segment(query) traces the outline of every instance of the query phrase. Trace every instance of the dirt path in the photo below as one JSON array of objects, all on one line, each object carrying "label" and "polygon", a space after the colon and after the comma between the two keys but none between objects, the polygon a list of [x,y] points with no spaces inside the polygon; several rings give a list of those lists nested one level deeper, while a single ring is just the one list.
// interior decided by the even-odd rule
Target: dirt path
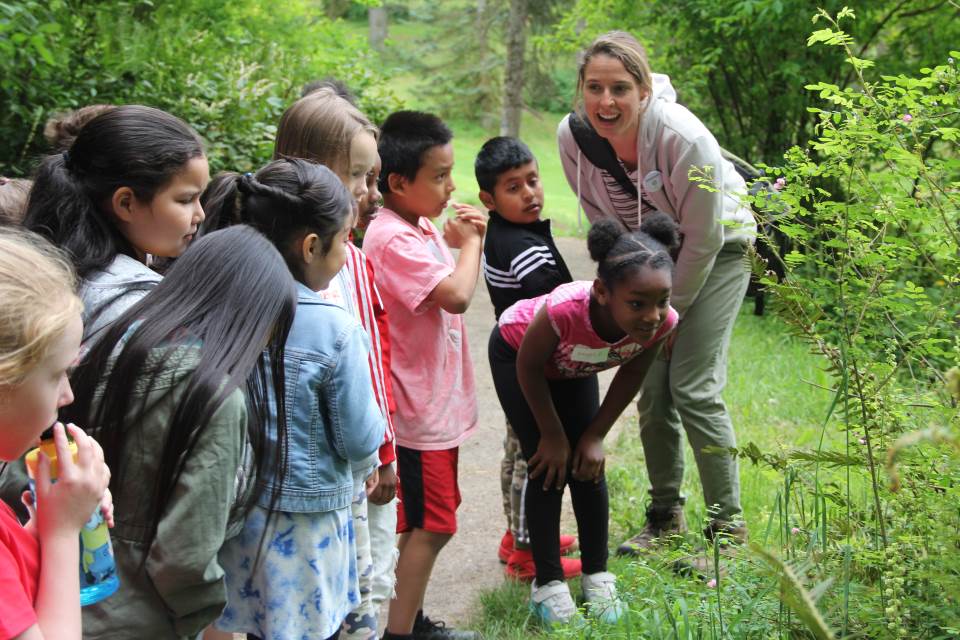
[{"label": "dirt path", "polygon": [[[455,625],[464,624],[479,605],[477,598],[481,591],[496,587],[503,579],[503,567],[497,559],[497,549],[506,525],[502,510],[499,475],[504,427],[504,416],[495,393],[486,354],[487,340],[494,321],[493,310],[484,284],[480,281],[474,299],[466,315],[468,336],[476,375],[480,423],[477,433],[461,447],[459,478],[462,496],[462,504],[458,513],[459,531],[440,555],[427,591],[425,609],[428,615]],[[585,239],[557,238],[557,244],[575,279],[593,279],[595,266],[587,255]],[[564,530],[576,530],[569,507],[563,521]],[[601,394],[605,389],[613,373],[601,377]]]}]

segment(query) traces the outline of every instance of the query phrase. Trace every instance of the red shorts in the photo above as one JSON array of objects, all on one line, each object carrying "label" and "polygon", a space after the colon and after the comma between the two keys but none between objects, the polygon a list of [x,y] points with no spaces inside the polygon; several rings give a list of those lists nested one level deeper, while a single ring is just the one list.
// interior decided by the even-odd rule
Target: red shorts
[{"label": "red shorts", "polygon": [[462,501],[457,480],[458,458],[459,449],[421,451],[397,445],[397,471],[399,478],[397,494],[399,499],[398,510],[397,533],[404,533],[416,528],[435,533],[453,534],[457,531],[456,511]]}]

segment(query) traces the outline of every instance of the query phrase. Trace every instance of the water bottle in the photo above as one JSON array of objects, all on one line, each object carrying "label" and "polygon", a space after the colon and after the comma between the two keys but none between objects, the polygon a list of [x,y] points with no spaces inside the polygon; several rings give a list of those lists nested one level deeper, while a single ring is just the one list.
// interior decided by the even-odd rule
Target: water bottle
[{"label": "water bottle", "polygon": [[[79,576],[80,582],[80,605],[84,606],[98,602],[115,593],[119,585],[108,527],[98,506],[80,531],[79,539],[80,551]],[[43,434],[40,447],[27,452],[26,462],[31,492],[36,500],[34,480],[38,462],[38,455],[41,450],[50,459],[50,471],[51,481],[55,483],[58,473],[57,455],[51,429]],[[77,447],[71,438],[68,443],[76,461]]]}]

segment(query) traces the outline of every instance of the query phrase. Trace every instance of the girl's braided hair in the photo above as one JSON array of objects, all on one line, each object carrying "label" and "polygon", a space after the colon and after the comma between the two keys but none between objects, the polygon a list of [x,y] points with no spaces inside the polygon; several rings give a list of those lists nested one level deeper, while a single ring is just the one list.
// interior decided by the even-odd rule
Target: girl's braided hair
[{"label": "girl's braided hair", "polygon": [[213,180],[200,199],[206,215],[202,228],[204,233],[238,224],[250,225],[266,236],[280,251],[295,277],[302,280],[302,267],[291,251],[291,241],[303,233],[314,232],[320,237],[323,252],[329,251],[336,235],[344,226],[354,207],[353,199],[336,174],[325,166],[297,158],[284,158],[270,162],[255,174],[222,173]]},{"label": "girl's braided hair", "polygon": [[588,234],[588,248],[591,258],[598,263],[598,277],[610,288],[623,281],[633,272],[643,266],[647,266],[653,269],[672,269],[674,265],[672,254],[680,245],[679,230],[676,222],[665,213],[658,212],[644,217],[639,230],[629,232],[618,220],[610,219],[601,220],[593,225]]}]

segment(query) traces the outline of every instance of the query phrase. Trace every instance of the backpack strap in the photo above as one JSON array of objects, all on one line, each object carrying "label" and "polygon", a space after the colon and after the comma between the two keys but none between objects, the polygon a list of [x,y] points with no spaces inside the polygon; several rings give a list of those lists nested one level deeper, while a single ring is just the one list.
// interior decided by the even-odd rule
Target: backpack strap
[{"label": "backpack strap", "polygon": [[763,173],[747,161],[726,149],[721,147],[720,151],[723,158],[731,163],[736,171],[748,184],[752,181],[756,180],[761,177]]},{"label": "backpack strap", "polygon": [[630,179],[618,159],[610,143],[599,135],[588,121],[579,117],[576,112],[570,112],[568,120],[569,128],[582,154],[595,166],[608,172],[625,192],[636,198],[638,197],[637,187]]}]

